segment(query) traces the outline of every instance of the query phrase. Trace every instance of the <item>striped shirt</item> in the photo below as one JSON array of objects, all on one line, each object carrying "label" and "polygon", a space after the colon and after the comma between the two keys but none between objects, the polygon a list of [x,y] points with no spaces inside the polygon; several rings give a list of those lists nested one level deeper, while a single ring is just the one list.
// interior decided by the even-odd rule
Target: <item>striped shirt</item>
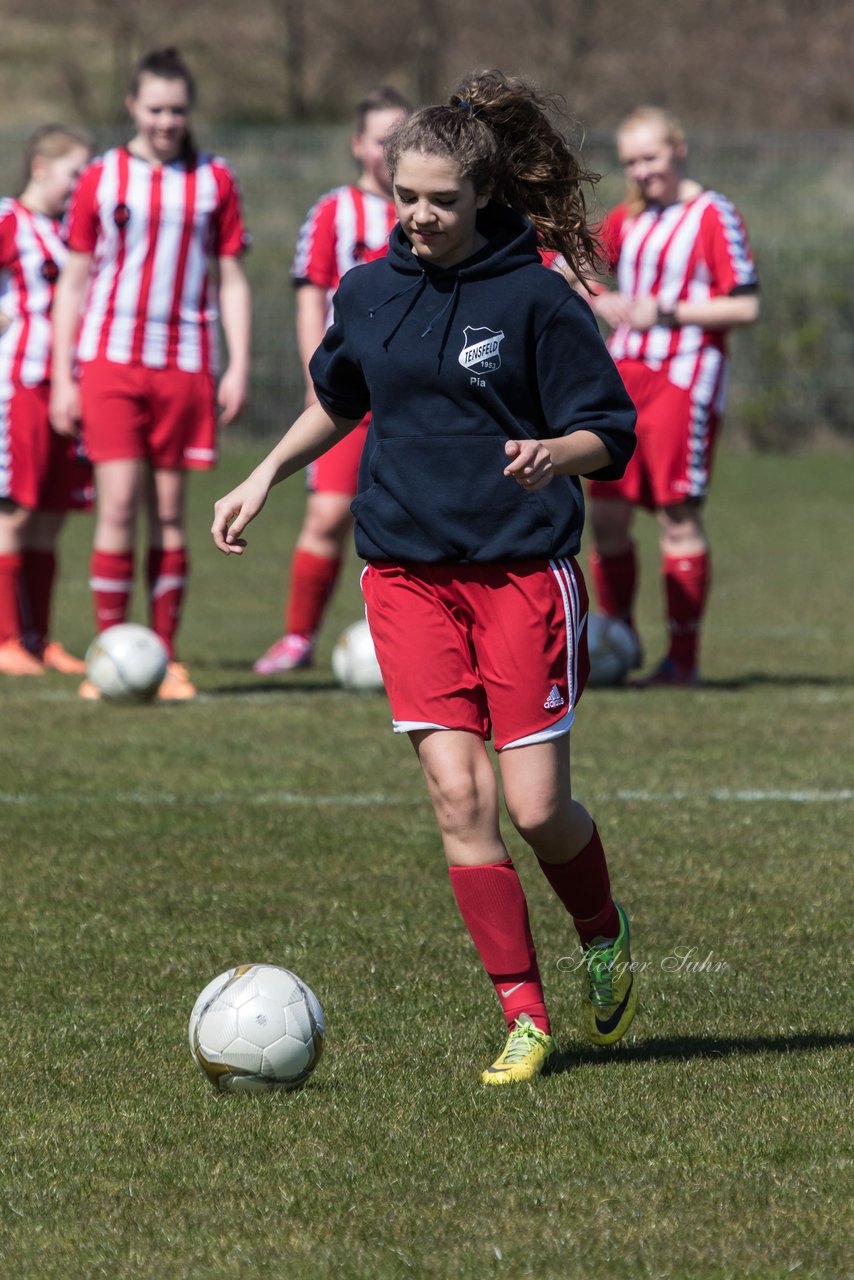
[{"label": "striped shirt", "polygon": [[13,385],[35,386],[49,379],[51,343],[50,313],[57,279],[66,257],[66,249],[60,235],[60,222],[44,214],[32,212],[16,199],[0,200],[0,311],[11,323],[0,336],[0,397],[7,398]]},{"label": "striped shirt", "polygon": [[73,196],[68,217],[68,246],[73,251],[95,255],[76,353],[82,362],[100,359],[149,367],[214,372],[217,362],[217,295],[210,273],[211,260],[240,254],[247,245],[237,184],[225,160],[199,153],[193,166],[181,159],[156,167],[119,146],[94,161],[82,175]]},{"label": "striped shirt", "polygon": [[327,290],[331,319],[331,300],[344,274],[356,265],[372,261],[385,255],[390,233],[397,220],[393,202],[384,196],[364,191],[357,186],[350,185],[337,187],[321,197],[310,210],[300,230],[291,275],[295,285],[310,284]]},{"label": "striped shirt", "polygon": [[[630,297],[653,296],[663,311],[672,311],[679,301],[702,302],[715,297],[756,291],[758,279],[744,224],[734,205],[725,197],[713,191],[702,191],[696,198],[662,208],[653,206],[632,217],[623,204],[607,216],[601,239],[616,275],[618,292]],[[718,353],[717,365],[721,365],[725,350],[725,331],[708,331],[696,325],[682,325],[675,328],[657,325],[643,332],[622,324],[613,331],[608,344],[614,360],[633,359],[665,372],[669,381],[685,389],[693,385],[710,349]]]}]

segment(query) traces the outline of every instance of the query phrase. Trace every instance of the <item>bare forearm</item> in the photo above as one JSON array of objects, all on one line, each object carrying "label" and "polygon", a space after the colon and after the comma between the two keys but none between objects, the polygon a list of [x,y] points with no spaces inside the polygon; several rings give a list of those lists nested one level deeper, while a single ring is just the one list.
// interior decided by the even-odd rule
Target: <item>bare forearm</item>
[{"label": "bare forearm", "polygon": [[332,414],[316,401],[300,415],[278,443],[255,470],[255,474],[263,477],[269,486],[276,484],[298,471],[319,457],[351,431],[357,424],[357,420],[348,420]]},{"label": "bare forearm", "polygon": [[613,460],[606,446],[598,435],[588,430],[578,430],[569,435],[548,440],[544,443],[550,452],[555,473],[567,475],[584,475],[611,465]]},{"label": "bare forearm", "polygon": [[242,268],[235,260],[226,260],[222,265],[220,292],[220,311],[228,352],[229,367],[244,375],[248,374],[251,331],[251,303],[249,285]]},{"label": "bare forearm", "polygon": [[297,341],[307,394],[312,400],[314,396],[313,386],[309,372],[309,363],[322,340],[326,329],[327,311],[327,298],[325,290],[313,285],[302,285],[297,292],[296,321]]},{"label": "bare forearm", "polygon": [[757,320],[759,313],[759,298],[757,294],[745,294],[733,296],[725,296],[699,301],[681,300],[676,306],[674,314],[675,327],[696,326],[710,331],[725,330],[735,327],[750,325]]}]

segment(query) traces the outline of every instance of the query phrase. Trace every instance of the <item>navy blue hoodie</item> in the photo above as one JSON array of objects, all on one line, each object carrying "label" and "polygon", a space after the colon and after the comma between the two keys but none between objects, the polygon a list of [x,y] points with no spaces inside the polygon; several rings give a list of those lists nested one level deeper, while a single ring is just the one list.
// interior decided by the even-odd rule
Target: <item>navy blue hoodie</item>
[{"label": "navy blue hoodie", "polygon": [[399,224],[392,233],[387,257],[347,272],[336,294],[334,320],[309,368],[320,402],[335,414],[355,420],[372,411],[353,509],[358,555],[371,562],[493,562],[564,557],[578,552],[585,517],[579,478],[559,475],[548,486],[531,494],[503,474],[507,439],[560,437],[582,428],[597,434],[607,446],[614,464],[596,472],[597,479],[619,479],[635,447],[635,410],[597,328],[590,308],[561,276],[542,265],[533,226],[514,211],[492,203],[481,214],[477,225],[489,242],[466,261],[446,269],[417,258]]}]

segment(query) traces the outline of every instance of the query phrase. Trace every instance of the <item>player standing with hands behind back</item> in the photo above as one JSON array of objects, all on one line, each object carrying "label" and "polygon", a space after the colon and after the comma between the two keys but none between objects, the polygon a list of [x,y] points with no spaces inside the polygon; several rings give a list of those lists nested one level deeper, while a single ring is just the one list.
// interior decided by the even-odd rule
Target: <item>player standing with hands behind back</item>
[{"label": "player standing with hands behind back", "polygon": [[741,216],[728,199],[685,176],[687,149],[682,128],[668,112],[643,106],[623,121],[616,136],[619,156],[629,182],[629,198],[606,219],[602,240],[617,278],[617,291],[602,290],[590,298],[596,313],[614,329],[608,345],[638,410],[638,448],[622,480],[613,486],[590,482],[591,524],[595,547],[590,562],[600,610],[632,625],[638,572],[631,526],[637,505],[655,512],[658,520],[669,645],[665,658],[642,684],[687,686],[697,685],[700,632],[710,579],[710,554],[702,516],[727,387],[726,331],[755,322],[759,312],[757,275]]},{"label": "player standing with hands behind back", "polygon": [[559,252],[584,277],[597,250],[588,229],[582,185],[588,178],[548,116],[548,100],[522,82],[488,71],[466,77],[445,105],[418,111],[393,134],[386,147],[399,220],[385,258],[346,275],[335,298],[335,322],[310,363],[317,399],[244,483],[216,504],[212,535],[224,553],[243,553],[242,532],[263,507],[270,488],[347,435],[370,407],[372,414],[354,510],[367,613],[397,732],[409,734],[422,767],[439,825],[457,903],[500,1002],[509,1033],[503,1050],[481,1077],[488,1086],[528,1080],[540,1073],[555,1051],[523,890],[500,831],[498,786],[485,743],[494,734],[507,811],[575,925],[585,953],[584,1024],[591,1042],[608,1045],[625,1035],[635,1011],[627,915],[612,899],[605,855],[593,819],[571,795],[569,734],[587,673],[585,587],[575,560],[583,525],[582,475],[620,476],[634,447],[634,410],[588,308],[560,275],[541,264],[540,247]]},{"label": "player standing with hands behind back", "polygon": [[[133,583],[137,507],[144,504],[150,529],[147,566],[150,624],[166,645],[171,660],[158,697],[178,701],[196,695],[185,666],[176,661],[175,642],[189,569],[184,518],[186,470],[212,468],[216,457],[216,398],[222,426],[235,419],[246,399],[250,328],[249,290],[240,260],[246,243],[236,183],[225,161],[198,151],[188,128],[196,91],[191,73],[175,49],[167,48],[148,53],[135,70],[126,105],[137,130],[129,144],[107,151],[82,174],[69,211],[69,258],[58,287],[54,313],[54,371],[50,414],[56,430],[70,435],[81,417],[85,445],[96,474],[97,519],[90,577],[98,631],[126,620]],[[228,348],[229,364],[215,389],[218,300]],[[95,686],[84,680],[81,697],[98,697]],[[74,364],[75,343],[80,383],[78,392]]]},{"label": "player standing with hands behind back", "polygon": [[[306,380],[306,405],[315,399],[308,364],[332,319],[332,297],[346,271],[384,255],[396,217],[383,147],[388,134],[411,112],[411,105],[394,88],[384,87],[371,92],[357,107],[352,152],[361,172],[355,183],[333,189],[314,204],[301,229],[291,273],[296,290],[296,322],[298,343]],[[353,525],[350,505],[357,490],[359,463],[369,421],[367,417],[358,428],[307,469],[308,498],[305,517],[291,561],[289,586],[284,612],[285,632],[253,665],[259,674],[275,674],[312,665],[315,639],[340,573]]]},{"label": "player standing with hands behind back", "polygon": [[25,153],[24,189],[18,198],[0,201],[0,675],[40,675],[49,669],[79,675],[86,666],[50,637],[50,614],[57,563],[56,542],[68,511],[91,507],[91,469],[80,456],[77,439],[52,432],[48,416],[51,336],[50,316],[57,280],[66,257],[60,222],[77,176],[90,156],[88,136],[61,125],[44,125],[29,138]]}]

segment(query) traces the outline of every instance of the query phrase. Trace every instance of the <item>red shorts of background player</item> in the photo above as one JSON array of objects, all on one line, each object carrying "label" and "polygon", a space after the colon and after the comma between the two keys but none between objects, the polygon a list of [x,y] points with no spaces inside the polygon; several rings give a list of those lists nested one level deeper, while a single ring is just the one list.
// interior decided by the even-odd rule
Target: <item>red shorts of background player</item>
[{"label": "red shorts of background player", "polygon": [[358,489],[358,475],[361,456],[371,416],[367,415],[343,440],[307,467],[306,486],[311,493],[336,493],[354,496]]},{"label": "red shorts of background player", "polygon": [[48,410],[50,390],[48,382],[34,387],[13,386],[10,397],[0,402],[0,496],[26,509],[58,513],[92,508],[94,496],[91,468],[76,439],[58,435],[50,426]]},{"label": "red shorts of background player", "polygon": [[216,420],[214,383],[210,374],[173,369],[153,369],[139,365],[128,365],[102,360],[81,363],[80,389],[84,439],[88,456],[95,463],[137,458],[145,459],[156,469],[210,469],[216,463]]},{"label": "red shorts of background player", "polygon": [[720,416],[717,409],[722,368],[719,352],[709,351],[707,376],[697,378],[689,389],[683,389],[670,382],[664,372],[651,369],[641,361],[623,360],[617,364],[627,390],[638,410],[637,447],[622,479],[613,482],[589,481],[589,493],[592,498],[621,499],[651,510],[705,498],[708,492],[713,450],[720,426]]},{"label": "red shorts of background player", "polygon": [[588,604],[583,575],[573,559],[549,562],[525,561],[502,564],[368,566],[361,577],[367,616],[390,704],[396,733],[431,728],[470,731],[487,740],[493,733],[498,750],[549,740],[568,733],[589,671],[585,625]]}]

